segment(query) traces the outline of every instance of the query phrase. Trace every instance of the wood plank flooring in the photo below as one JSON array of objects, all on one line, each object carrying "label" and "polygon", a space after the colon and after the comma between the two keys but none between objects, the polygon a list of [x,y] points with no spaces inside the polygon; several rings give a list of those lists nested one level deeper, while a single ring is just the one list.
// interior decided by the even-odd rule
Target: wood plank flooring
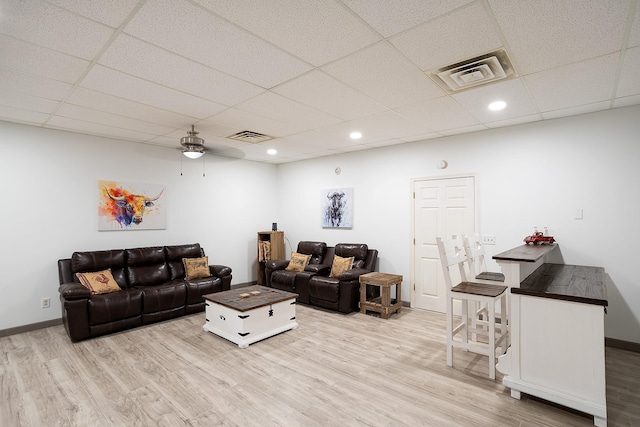
[{"label": "wood plank flooring", "polygon": [[[75,344],[70,342],[61,325],[31,332],[0,338],[0,425],[4,427],[23,426],[413,426],[592,426],[592,418],[524,395],[522,400],[511,399],[509,389],[501,384],[501,374],[495,382],[488,379],[488,358],[455,350],[454,369],[446,366],[444,315],[403,308],[402,313],[386,320],[356,312],[347,316],[298,304],[297,315],[299,327],[243,349],[202,329],[204,313],[194,315]],[[606,352],[609,426],[640,426],[640,354],[607,347]]]}]

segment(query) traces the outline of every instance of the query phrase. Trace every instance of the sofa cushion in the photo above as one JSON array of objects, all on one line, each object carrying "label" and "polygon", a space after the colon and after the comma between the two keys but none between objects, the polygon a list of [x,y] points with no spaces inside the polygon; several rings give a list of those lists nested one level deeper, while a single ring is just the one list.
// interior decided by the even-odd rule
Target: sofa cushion
[{"label": "sofa cushion", "polygon": [[106,250],[103,251],[74,252],[71,257],[71,271],[74,275],[73,281],[80,282],[75,273],[94,272],[110,269],[115,280],[121,288],[126,288],[127,284],[125,276],[125,250]]},{"label": "sofa cushion", "polygon": [[92,294],[102,294],[120,291],[121,289],[118,285],[113,276],[110,269],[96,272],[76,273],[76,274],[81,284],[90,290]]},{"label": "sofa cushion", "polygon": [[161,284],[170,280],[171,277],[168,264],[166,261],[165,252],[163,247],[148,247],[146,248],[126,249],[127,273],[127,278],[129,286],[152,286]]},{"label": "sofa cushion", "polygon": [[271,278],[271,286],[273,288],[290,292],[295,292],[295,280],[297,272],[293,271],[281,270],[277,270],[272,273]]},{"label": "sofa cushion", "polygon": [[340,284],[339,279],[320,276],[311,277],[310,284],[309,295],[313,298],[334,303],[338,302],[340,293]]},{"label": "sofa cushion", "polygon": [[185,278],[188,280],[211,277],[211,273],[208,264],[208,258],[206,255],[205,257],[195,258],[183,258],[183,262],[185,271]]},{"label": "sofa cushion", "polygon": [[325,242],[306,241],[302,241],[298,243],[297,252],[299,253],[311,255],[309,262],[309,264],[317,264],[321,263],[324,257],[327,247]]},{"label": "sofa cushion", "polygon": [[174,281],[155,286],[147,286],[140,288],[143,296],[143,314],[154,313],[177,308],[184,307],[186,300],[186,284],[181,281]]},{"label": "sofa cushion", "polygon": [[341,274],[350,269],[351,269],[354,261],[354,256],[345,258],[335,255],[333,261],[331,271],[329,277],[337,277]]},{"label": "sofa cushion", "polygon": [[303,271],[309,262],[311,255],[301,254],[302,253],[293,252],[289,263],[285,270],[290,271],[294,271],[298,272]]},{"label": "sofa cushion", "polygon": [[186,305],[192,305],[204,302],[203,295],[222,291],[222,279],[211,276],[206,278],[191,280],[185,280],[184,282],[186,286]]},{"label": "sofa cushion", "polygon": [[349,257],[353,256],[355,260],[365,260],[367,256],[368,250],[368,245],[364,244],[340,243],[335,245],[335,254],[342,257]]},{"label": "sofa cushion", "polygon": [[185,276],[184,265],[182,261],[185,258],[198,258],[204,256],[203,250],[198,243],[190,244],[169,246],[165,246],[166,260],[169,266],[171,276],[170,280],[183,279]]},{"label": "sofa cushion", "polygon": [[126,289],[119,292],[97,295],[93,295],[88,300],[88,315],[89,325],[93,326],[129,318],[142,315],[142,292],[138,289]]}]

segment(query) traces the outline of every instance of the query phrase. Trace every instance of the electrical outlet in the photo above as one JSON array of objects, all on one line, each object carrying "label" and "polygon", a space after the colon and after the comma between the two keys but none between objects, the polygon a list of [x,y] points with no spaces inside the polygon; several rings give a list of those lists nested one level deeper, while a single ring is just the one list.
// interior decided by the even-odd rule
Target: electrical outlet
[{"label": "electrical outlet", "polygon": [[42,298],[41,303],[41,308],[44,309],[49,308],[50,306],[50,298],[48,297],[44,298]]},{"label": "electrical outlet", "polygon": [[496,243],[496,237],[493,235],[483,235],[482,238],[482,243],[486,245],[495,245]]}]

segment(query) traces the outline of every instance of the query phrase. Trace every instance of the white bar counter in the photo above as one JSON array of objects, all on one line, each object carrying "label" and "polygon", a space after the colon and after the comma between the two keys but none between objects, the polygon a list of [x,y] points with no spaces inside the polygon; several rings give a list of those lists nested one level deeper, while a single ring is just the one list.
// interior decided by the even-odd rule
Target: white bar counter
[{"label": "white bar counter", "polygon": [[[605,374],[604,327],[605,308],[608,304],[604,279],[604,268],[594,267],[544,263],[516,286],[510,286],[510,324],[511,344],[506,353],[498,358],[497,369],[504,374],[503,384],[511,389],[512,397],[519,399],[522,392],[593,415],[595,426],[607,426]],[[536,260],[528,261],[536,265],[553,247],[529,247],[527,251]],[[513,274],[522,275],[522,270],[514,268],[509,264]]]}]

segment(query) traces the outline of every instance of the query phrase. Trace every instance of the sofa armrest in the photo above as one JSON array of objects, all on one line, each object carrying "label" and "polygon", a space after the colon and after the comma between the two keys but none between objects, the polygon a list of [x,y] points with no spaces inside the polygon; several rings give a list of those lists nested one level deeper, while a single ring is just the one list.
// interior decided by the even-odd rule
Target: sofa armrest
[{"label": "sofa armrest", "polygon": [[87,299],[91,297],[91,291],[86,287],[81,284],[77,283],[66,283],[59,286],[59,292],[62,298],[66,300],[72,300]]},{"label": "sofa armrest", "polygon": [[346,271],[339,275],[337,278],[341,281],[357,280],[361,275],[371,272],[369,270],[362,268],[354,268]]},{"label": "sofa armrest", "polygon": [[305,267],[305,271],[317,274],[318,275],[325,276],[329,274],[331,270],[331,265],[321,264],[309,264]]},{"label": "sofa armrest", "polygon": [[289,260],[270,260],[265,263],[265,268],[273,270],[284,270],[289,264]]},{"label": "sofa armrest", "polygon": [[216,277],[221,277],[231,275],[232,271],[230,267],[222,265],[209,265],[209,269],[212,275]]}]

